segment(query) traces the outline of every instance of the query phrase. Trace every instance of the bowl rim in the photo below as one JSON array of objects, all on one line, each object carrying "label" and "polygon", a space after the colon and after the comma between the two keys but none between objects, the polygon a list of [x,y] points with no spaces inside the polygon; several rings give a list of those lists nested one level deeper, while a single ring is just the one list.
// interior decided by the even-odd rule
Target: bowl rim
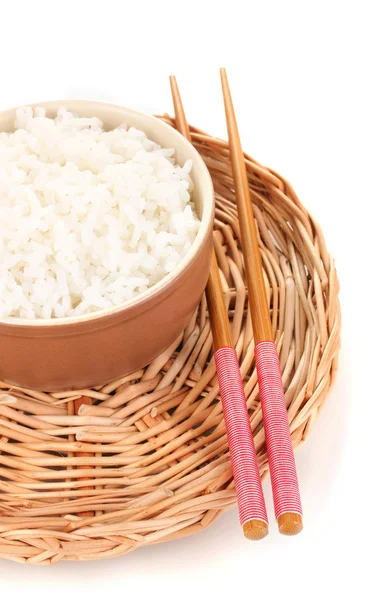
[{"label": "bowl rim", "polygon": [[[94,322],[132,309],[136,309],[140,304],[143,311],[148,303],[171,288],[172,284],[178,279],[189,265],[194,262],[196,257],[209,238],[213,225],[215,209],[214,189],[210,174],[204,161],[199,153],[190,142],[175,129],[157,117],[140,111],[112,103],[89,100],[76,100],[65,100],[37,102],[20,106],[42,107],[53,110],[63,107],[76,112],[76,108],[69,108],[75,105],[85,109],[97,108],[113,112],[113,109],[123,111],[127,117],[132,116],[143,120],[148,123],[154,123],[164,130],[168,130],[181,145],[189,150],[193,164],[198,164],[200,169],[204,172],[209,190],[203,197],[204,208],[199,229],[191,247],[179,263],[175,269],[146,291],[133,298],[121,304],[81,315],[46,319],[41,318],[29,319],[24,319],[17,317],[0,318],[0,326],[19,328],[32,327],[59,327],[87,322]],[[10,115],[16,111],[19,106],[0,111],[0,117]]]}]

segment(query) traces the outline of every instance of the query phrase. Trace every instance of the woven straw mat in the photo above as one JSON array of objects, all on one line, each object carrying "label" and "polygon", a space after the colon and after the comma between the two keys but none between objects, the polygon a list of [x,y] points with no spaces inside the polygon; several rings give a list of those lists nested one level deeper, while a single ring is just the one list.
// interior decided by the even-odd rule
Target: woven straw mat
[{"label": "woven straw mat", "polygon": [[[214,362],[206,301],[203,297],[196,313],[186,329],[176,342],[146,368],[102,388],[50,394],[0,385],[0,557],[26,563],[51,564],[63,559],[95,559],[120,555],[141,546],[166,541],[199,532],[214,522],[224,510],[235,505],[235,495]],[[273,330],[279,353],[294,449],[305,441],[325,401],[337,371],[337,356],[340,343],[340,311],[338,299],[338,280],[333,260],[328,253],[320,227],[301,204],[289,183],[273,171],[263,167],[246,155],[253,210],[258,229]],[[212,137],[191,127],[193,142],[205,160],[213,179],[216,193],[215,246],[245,388],[249,413],[262,477],[266,476],[268,468],[254,359],[254,344],[247,307],[247,296],[232,175],[227,142]],[[112,395],[117,399],[113,409],[102,405]],[[165,115],[164,120],[174,126],[173,120]]]}]

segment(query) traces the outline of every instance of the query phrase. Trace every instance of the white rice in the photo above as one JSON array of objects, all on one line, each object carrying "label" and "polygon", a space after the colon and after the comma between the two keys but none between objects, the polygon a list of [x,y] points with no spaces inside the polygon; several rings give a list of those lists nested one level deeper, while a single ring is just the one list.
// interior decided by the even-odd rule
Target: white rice
[{"label": "white rice", "polygon": [[81,118],[61,108],[55,119],[46,118],[44,109],[20,108],[17,112],[14,133],[0,133],[0,318],[13,317],[28,319],[41,318],[45,319],[80,315],[122,304],[147,290],[172,271],[189,250],[195,238],[199,225],[191,200],[192,183],[189,175],[192,165],[188,160],[183,167],[174,164],[174,149],[164,149],[146,137],[144,132],[123,125],[115,130],[106,132],[98,118]]}]

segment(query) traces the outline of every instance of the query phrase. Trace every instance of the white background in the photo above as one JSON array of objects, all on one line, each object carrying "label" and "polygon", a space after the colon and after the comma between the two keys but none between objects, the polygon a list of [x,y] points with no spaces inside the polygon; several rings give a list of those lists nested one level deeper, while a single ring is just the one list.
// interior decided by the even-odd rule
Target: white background
[{"label": "white background", "polygon": [[[31,567],[0,560],[0,589],[4,599],[23,593],[35,599],[54,594],[55,599],[80,597],[207,598],[252,597],[321,598],[363,593],[366,598],[382,598],[381,570],[382,510],[379,423],[383,398],[379,378],[382,326],[380,223],[382,196],[382,70],[383,46],[378,1],[266,2],[233,0],[229,2],[166,1],[44,2],[2,2],[0,109],[40,100],[74,98],[110,101],[153,112],[173,112],[167,75],[176,73],[189,121],[215,135],[226,136],[218,67],[227,67],[244,148],[261,162],[281,172],[292,182],[298,195],[323,226],[327,244],[336,261],[341,283],[343,329],[339,376],[312,435],[297,455],[305,517],[305,531],[297,538],[282,538],[272,522],[270,536],[260,543],[244,541],[233,509],[202,534],[168,544],[141,549],[122,557],[98,563],[61,563],[53,567]],[[272,515],[269,483],[265,484],[270,516]]]}]

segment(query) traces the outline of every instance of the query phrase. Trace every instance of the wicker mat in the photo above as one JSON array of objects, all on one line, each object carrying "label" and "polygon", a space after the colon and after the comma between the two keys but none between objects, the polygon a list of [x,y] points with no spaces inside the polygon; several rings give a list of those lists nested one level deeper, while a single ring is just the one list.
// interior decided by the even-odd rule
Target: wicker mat
[{"label": "wicker mat", "polygon": [[[101,388],[51,394],[0,385],[0,557],[28,563],[51,564],[63,559],[95,559],[120,555],[141,546],[170,540],[198,532],[207,527],[226,509],[236,504],[214,361],[206,301],[204,296],[193,319],[178,340],[146,368]],[[337,358],[340,342],[340,311],[338,299],[338,281],[333,260],[328,253],[320,227],[301,204],[288,182],[247,155],[247,166],[254,213],[260,236],[265,279],[269,297],[273,331],[279,352],[294,448],[301,445],[311,430],[327,396],[337,370]],[[233,184],[227,143],[191,127],[193,142],[204,158],[213,178],[216,194],[215,246],[246,392],[249,413],[262,476],[266,476],[268,467],[253,355],[254,345],[247,307],[247,297]],[[165,115],[164,120],[173,125],[173,120]]]}]

